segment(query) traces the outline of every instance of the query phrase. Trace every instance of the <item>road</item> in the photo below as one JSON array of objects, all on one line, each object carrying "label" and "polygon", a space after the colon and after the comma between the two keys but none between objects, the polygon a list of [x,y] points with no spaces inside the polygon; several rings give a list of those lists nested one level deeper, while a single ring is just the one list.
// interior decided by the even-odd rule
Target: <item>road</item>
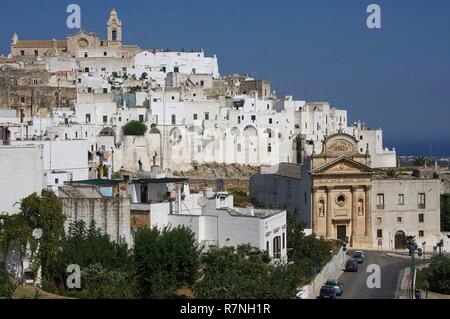
[{"label": "road", "polygon": [[[410,260],[406,258],[387,256],[385,252],[365,251],[365,258],[364,263],[359,265],[359,270],[355,273],[351,272],[348,273],[344,272],[339,279],[343,284],[344,294],[337,299],[394,299],[399,282],[400,271],[402,270],[410,265]],[[380,265],[381,271],[381,288],[369,289],[366,283],[367,278],[372,274],[367,272],[367,267],[372,264]]]}]

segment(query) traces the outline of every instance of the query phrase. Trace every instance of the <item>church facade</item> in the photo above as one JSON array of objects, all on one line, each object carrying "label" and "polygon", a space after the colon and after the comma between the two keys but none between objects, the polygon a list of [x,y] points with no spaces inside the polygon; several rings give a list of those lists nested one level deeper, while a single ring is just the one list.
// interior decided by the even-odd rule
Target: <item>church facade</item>
[{"label": "church facade", "polygon": [[325,139],[322,153],[313,155],[311,163],[312,203],[312,228],[315,235],[331,239],[338,239],[348,241],[352,247],[372,247],[371,202],[372,177],[375,171],[370,167],[370,155],[358,153],[358,141],[352,136],[341,132],[330,136]]},{"label": "church facade", "polygon": [[100,50],[102,58],[105,50],[115,49],[121,51],[117,55],[125,56],[128,58],[127,52],[131,50],[134,54],[136,46],[122,46],[122,23],[118,16],[117,10],[113,9],[107,22],[107,38],[103,39],[97,34],[80,29],[76,34],[70,35],[64,40],[20,40],[18,35],[14,33],[11,44],[11,53],[13,57],[33,58],[47,56],[50,54],[54,55],[54,51],[58,50],[60,56],[65,54],[71,57],[88,57],[85,52],[96,50]]}]

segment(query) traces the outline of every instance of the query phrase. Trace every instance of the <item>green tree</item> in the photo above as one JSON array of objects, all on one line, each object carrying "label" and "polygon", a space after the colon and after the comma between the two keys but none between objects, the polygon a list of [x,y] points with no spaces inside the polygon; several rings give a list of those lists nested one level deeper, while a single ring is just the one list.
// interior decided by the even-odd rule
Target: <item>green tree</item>
[{"label": "green tree", "polygon": [[293,262],[293,266],[296,270],[299,285],[303,285],[309,283],[313,278],[331,259],[336,249],[339,245],[323,239],[324,238],[317,239],[314,235],[308,236],[304,234],[304,225],[296,222],[294,215],[290,214],[288,216],[287,238],[288,256],[288,261]]},{"label": "green tree", "polygon": [[429,273],[428,280],[430,284],[430,290],[436,292],[446,294],[450,294],[450,257],[437,257],[433,258],[429,268]]},{"label": "green tree", "polygon": [[64,226],[65,216],[62,211],[62,203],[52,191],[43,190],[40,196],[35,193],[25,198],[21,202],[19,216],[22,218],[25,225],[31,229],[41,229],[43,232],[43,237],[39,240],[40,246],[39,251],[39,255],[41,263],[43,276],[45,276],[51,264],[54,263],[61,246],[60,247],[61,241],[64,235]]},{"label": "green tree", "polygon": [[444,194],[442,195],[441,196],[441,231],[445,231],[446,232],[450,231],[450,194]]},{"label": "green tree", "polygon": [[124,135],[129,136],[144,136],[148,129],[146,125],[144,123],[137,121],[131,121],[122,127]]},{"label": "green tree", "polygon": [[[10,216],[4,215],[0,215],[0,261],[5,260],[13,253],[19,257],[23,269],[23,260],[26,256],[28,243],[31,243],[34,248],[36,246],[36,242],[32,236],[32,228],[25,223],[23,216],[18,214]],[[4,263],[4,269],[6,269],[6,263]]]},{"label": "green tree", "polygon": [[423,157],[416,157],[414,160],[414,166],[419,167],[424,167],[428,162],[427,158]]},{"label": "green tree", "polygon": [[285,299],[294,298],[297,285],[295,274],[287,264],[272,264],[270,258],[267,253],[247,245],[236,247],[231,247],[217,248],[209,250],[202,258],[202,265],[201,278],[194,286],[194,293],[197,298],[206,299]]},{"label": "green tree", "polygon": [[134,252],[140,286],[140,293],[143,298],[161,298],[172,297],[179,288],[192,286],[197,278],[200,259],[200,250],[196,241],[194,233],[190,229],[183,227],[179,227],[174,229],[165,229],[161,232],[156,229],[149,229],[140,231],[136,234]]},{"label": "green tree", "polygon": [[393,168],[389,168],[384,171],[386,177],[392,178],[396,178],[398,175],[398,170]]},{"label": "green tree", "polygon": [[[74,264],[79,265],[82,271],[93,265],[99,265],[99,267],[94,267],[93,271],[87,273],[90,280],[97,269],[102,268],[98,273],[102,275],[106,272],[115,272],[114,275],[120,274],[126,276],[131,285],[135,277],[135,266],[133,256],[130,254],[128,246],[125,242],[112,242],[109,236],[102,233],[102,231],[96,227],[93,221],[88,229],[83,221],[78,221],[70,225],[68,233],[61,243],[61,249],[56,260],[53,264],[51,270],[52,277],[49,283],[53,283],[59,287],[64,287],[66,276],[66,272],[67,266]],[[52,286],[48,286],[47,289],[52,290]],[[67,291],[61,291],[60,292],[67,293]],[[109,283],[104,284],[109,285]]]},{"label": "green tree", "polygon": [[135,280],[130,280],[130,276],[127,272],[107,269],[101,264],[94,264],[82,269],[81,276],[82,290],[78,293],[74,293],[73,296],[86,299],[132,299],[137,297],[137,286]]},{"label": "green tree", "polygon": [[13,282],[12,278],[11,278],[6,270],[2,268],[0,268],[0,299],[2,298],[11,299],[15,290],[16,290],[16,286]]}]

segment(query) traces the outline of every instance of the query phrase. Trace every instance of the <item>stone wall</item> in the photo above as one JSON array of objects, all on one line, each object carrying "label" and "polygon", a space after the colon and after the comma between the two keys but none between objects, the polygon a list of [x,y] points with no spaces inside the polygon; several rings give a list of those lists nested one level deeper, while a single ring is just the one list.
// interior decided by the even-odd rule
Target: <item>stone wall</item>
[{"label": "stone wall", "polygon": [[104,198],[100,199],[96,198],[62,198],[63,207],[63,211],[67,218],[65,226],[67,232],[71,223],[78,221],[84,221],[88,227],[92,221],[95,221],[96,227],[101,228],[104,232],[110,236],[111,240],[116,241],[123,238],[129,245],[131,244],[130,221],[130,198]]}]

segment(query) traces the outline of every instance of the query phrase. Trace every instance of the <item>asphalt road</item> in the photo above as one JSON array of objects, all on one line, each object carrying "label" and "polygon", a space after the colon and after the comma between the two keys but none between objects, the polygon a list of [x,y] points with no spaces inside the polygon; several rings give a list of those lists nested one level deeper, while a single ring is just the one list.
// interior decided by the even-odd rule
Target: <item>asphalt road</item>
[{"label": "asphalt road", "polygon": [[[402,270],[410,265],[410,260],[406,258],[386,256],[385,252],[365,251],[365,259],[363,264],[359,264],[358,272],[344,272],[339,279],[343,284],[344,294],[337,299],[394,299],[399,282],[400,271]],[[372,264],[380,265],[381,271],[381,287],[370,289],[367,285],[367,278],[374,272],[367,272],[367,267]]]}]

